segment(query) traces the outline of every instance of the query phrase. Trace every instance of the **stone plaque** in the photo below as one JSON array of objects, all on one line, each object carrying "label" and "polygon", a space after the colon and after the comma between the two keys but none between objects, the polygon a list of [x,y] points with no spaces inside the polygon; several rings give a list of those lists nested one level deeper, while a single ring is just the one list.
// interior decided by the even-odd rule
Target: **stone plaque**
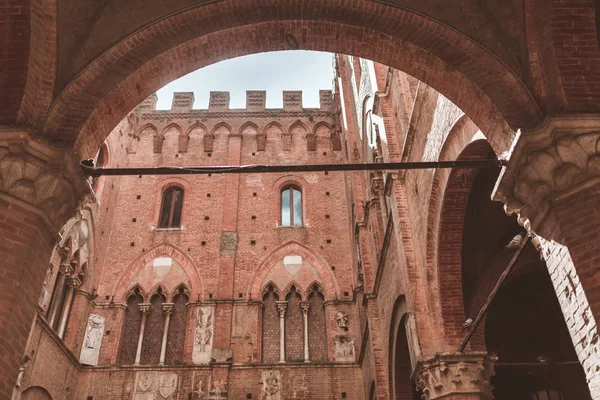
[{"label": "stone plaque", "polygon": [[208,364],[211,360],[211,356],[213,337],[213,330],[214,320],[213,316],[214,310],[212,306],[202,306],[197,309],[196,314],[196,319],[194,331],[194,337],[192,355],[192,360],[194,364]]},{"label": "stone plaque", "polygon": [[269,371],[263,371],[261,377],[262,391],[262,395],[261,400],[282,400],[281,389],[281,378],[280,371],[271,370]]},{"label": "stone plaque", "polygon": [[346,335],[337,335],[333,340],[334,342],[335,360],[339,362],[354,362],[356,359],[355,355],[355,351],[354,340],[350,336]]},{"label": "stone plaque", "polygon": [[237,232],[222,232],[220,251],[222,256],[234,256],[236,251],[237,245]]},{"label": "stone plaque", "polygon": [[91,365],[95,366],[98,365],[98,361],[104,330],[104,319],[101,315],[90,314],[88,318],[88,322],[80,355],[80,363],[86,365]]}]

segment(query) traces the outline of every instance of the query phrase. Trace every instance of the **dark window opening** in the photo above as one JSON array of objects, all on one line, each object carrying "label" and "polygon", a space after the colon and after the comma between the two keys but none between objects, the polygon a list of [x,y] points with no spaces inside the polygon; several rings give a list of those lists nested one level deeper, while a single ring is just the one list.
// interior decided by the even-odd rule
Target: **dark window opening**
[{"label": "dark window opening", "polygon": [[181,225],[181,219],[183,203],[183,189],[177,187],[173,187],[165,191],[163,195],[159,224],[159,228],[179,228]]}]

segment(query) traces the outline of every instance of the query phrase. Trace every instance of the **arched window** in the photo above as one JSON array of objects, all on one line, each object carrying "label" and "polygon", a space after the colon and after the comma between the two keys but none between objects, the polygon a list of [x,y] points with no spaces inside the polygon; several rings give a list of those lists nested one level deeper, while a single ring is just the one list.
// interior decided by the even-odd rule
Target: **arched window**
[{"label": "arched window", "polygon": [[162,200],[160,217],[159,222],[159,228],[179,228],[181,225],[181,220],[184,194],[183,189],[179,187],[171,187],[164,192]]},{"label": "arched window", "polygon": [[127,307],[125,313],[121,343],[118,360],[119,364],[124,365],[133,365],[135,360],[141,325],[141,312],[139,307],[139,303],[143,303],[143,298],[139,293],[139,289],[136,288],[135,292],[127,298]]},{"label": "arched window", "polygon": [[150,310],[147,317],[143,339],[141,358],[141,365],[158,365],[160,360],[160,356],[162,344],[164,328],[164,322],[165,314],[162,305],[166,302],[166,298],[162,293],[160,286],[156,293],[150,298]]},{"label": "arched window", "polygon": [[263,298],[262,332],[262,356],[263,362],[276,362],[280,360],[280,329],[279,314],[277,308],[277,303],[278,297],[271,286]]},{"label": "arched window", "polygon": [[167,340],[165,364],[170,365],[183,363],[183,353],[186,328],[188,296],[184,292],[183,288],[179,288],[179,293],[173,298],[173,310],[170,319]]},{"label": "arched window", "polygon": [[322,294],[315,287],[309,297],[310,308],[308,314],[308,328],[309,350],[310,361],[327,361],[327,348],[326,325],[324,298]]},{"label": "arched window", "polygon": [[301,304],[301,299],[300,295],[292,285],[291,292],[286,296],[287,308],[285,318],[285,355],[286,361],[304,361],[304,330],[303,317],[300,302]]},{"label": "arched window", "polygon": [[302,191],[296,186],[286,186],[281,193],[281,226],[302,226],[303,224],[302,212],[303,208],[302,201]]}]

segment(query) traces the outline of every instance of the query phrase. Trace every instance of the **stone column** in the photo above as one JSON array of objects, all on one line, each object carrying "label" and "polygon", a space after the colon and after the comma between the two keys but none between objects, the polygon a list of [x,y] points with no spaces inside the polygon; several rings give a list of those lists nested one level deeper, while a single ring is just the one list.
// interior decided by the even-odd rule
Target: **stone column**
[{"label": "stone column", "polygon": [[73,272],[69,264],[62,264],[59,268],[59,276],[55,286],[53,289],[53,304],[50,306],[52,307],[49,314],[48,322],[51,327],[53,327],[56,320],[60,318],[59,312],[59,308],[57,302],[58,298],[62,292],[67,280],[67,276]]},{"label": "stone column", "polygon": [[64,334],[71,309],[73,298],[74,293],[77,287],[81,286],[81,282],[78,278],[70,277],[67,281],[68,289],[60,321],[59,326],[57,333],[60,338],[63,339]]},{"label": "stone column", "polygon": [[497,359],[484,352],[471,352],[469,353],[438,353],[432,358],[418,363],[413,375],[416,382],[417,389],[423,392],[422,400],[446,399],[465,400],[493,399],[490,377],[494,375],[494,364]]},{"label": "stone column", "polygon": [[536,239],[544,257],[576,351],[585,371],[591,392],[595,399],[600,399],[600,376],[597,372],[600,367],[600,347],[593,344],[599,341],[597,322],[600,317],[600,297],[598,293],[597,269],[600,262],[600,235],[598,229],[600,225],[600,115],[575,115],[568,117],[549,119],[540,128],[522,132],[511,154],[509,164],[500,176],[493,198],[504,202],[507,214],[517,214],[519,222],[529,231],[538,235]]},{"label": "stone column", "polygon": [[301,303],[301,307],[303,315],[304,331],[304,358],[305,362],[310,362],[309,357],[309,351],[308,328],[308,313],[310,309],[310,302],[306,301],[302,301]]},{"label": "stone column", "polygon": [[162,342],[159,365],[164,365],[165,360],[168,331],[169,327],[170,319],[173,309],[173,303],[163,303],[162,306],[165,317]]},{"label": "stone column", "polygon": [[134,365],[138,365],[140,364],[142,348],[145,328],[147,317],[147,315],[151,308],[151,303],[139,303],[139,307],[142,314],[141,324],[136,354]]},{"label": "stone column", "polygon": [[287,305],[287,301],[277,301],[276,303],[280,318],[280,363],[285,363],[285,316]]},{"label": "stone column", "polygon": [[16,380],[31,324],[36,312],[37,302],[43,283],[51,253],[58,237],[57,233],[67,220],[73,216],[86,189],[86,181],[78,164],[79,160],[71,150],[51,148],[32,139],[27,132],[10,128],[0,127],[0,244],[0,277],[0,291],[2,295],[0,305],[0,398],[10,398]]}]

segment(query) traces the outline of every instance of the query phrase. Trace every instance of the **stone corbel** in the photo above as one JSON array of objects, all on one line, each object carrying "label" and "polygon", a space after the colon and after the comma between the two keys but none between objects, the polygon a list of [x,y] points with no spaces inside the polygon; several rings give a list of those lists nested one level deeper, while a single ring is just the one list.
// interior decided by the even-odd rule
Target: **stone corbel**
[{"label": "stone corbel", "polygon": [[88,188],[85,177],[79,165],[79,157],[70,149],[56,149],[36,141],[31,138],[28,132],[21,130],[0,128],[0,195],[8,196],[8,199],[16,199],[20,205],[24,206],[39,214],[54,232],[58,232],[68,219],[73,216]]},{"label": "stone corbel", "polygon": [[423,391],[422,400],[429,400],[441,399],[451,395],[476,395],[483,399],[493,399],[492,388],[490,380],[494,373],[494,364],[497,358],[484,352],[472,352],[468,353],[438,353],[431,359],[419,362],[413,376],[418,390]]},{"label": "stone corbel", "polygon": [[493,199],[504,202],[507,214],[517,214],[520,224],[530,231],[547,238],[551,235],[552,227],[545,222],[554,203],[567,199],[581,190],[600,183],[600,115],[581,115],[568,118],[557,118],[549,120],[539,129],[522,133],[517,142],[510,158],[509,164],[501,175],[493,195]]}]

